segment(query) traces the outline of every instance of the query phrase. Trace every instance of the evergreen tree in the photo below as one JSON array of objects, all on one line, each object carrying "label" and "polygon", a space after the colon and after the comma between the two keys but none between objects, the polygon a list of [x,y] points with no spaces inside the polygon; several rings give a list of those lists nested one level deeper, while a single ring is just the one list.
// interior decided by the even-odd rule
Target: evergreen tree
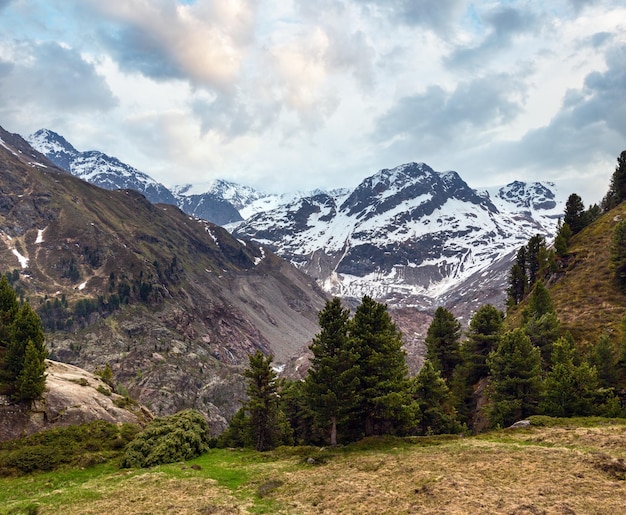
[{"label": "evergreen tree", "polygon": [[413,395],[417,406],[418,434],[425,435],[434,434],[455,433],[460,431],[461,427],[457,419],[453,403],[452,395],[445,381],[442,377],[440,371],[436,369],[430,361],[426,360],[419,373],[413,380]]},{"label": "evergreen tree", "polygon": [[38,398],[43,394],[45,387],[45,353],[42,357],[41,349],[36,346],[33,341],[29,339],[26,346],[22,368],[17,378],[16,385],[16,398],[20,401],[31,401]]},{"label": "evergreen tree", "polygon": [[526,320],[534,318],[537,319],[548,313],[554,313],[554,308],[550,294],[546,288],[542,281],[538,281],[535,285],[529,297],[528,306],[524,314]]},{"label": "evergreen tree", "polygon": [[610,265],[614,273],[615,280],[618,286],[622,289],[626,289],[626,220],[622,220],[617,223],[613,231],[610,250]]},{"label": "evergreen tree", "polygon": [[352,354],[357,356],[360,376],[359,403],[351,418],[364,429],[365,436],[401,433],[410,421],[410,401],[408,387],[408,370],[400,332],[392,321],[385,305],[378,303],[368,296],[364,296],[350,324],[350,332],[349,347]]},{"label": "evergreen tree", "polygon": [[572,234],[576,234],[584,228],[585,224],[584,216],[585,208],[581,197],[575,193],[572,193],[567,199],[564,217],[564,223],[570,227]]},{"label": "evergreen tree", "polygon": [[426,359],[431,361],[434,367],[441,372],[443,378],[448,382],[452,376],[454,369],[460,362],[459,343],[461,335],[461,326],[454,316],[451,312],[442,307],[438,307],[435,312],[434,317],[428,329],[425,342],[427,350],[426,355]]},{"label": "evergreen tree", "polygon": [[541,368],[541,357],[539,349],[533,345],[523,330],[518,328],[503,334],[496,350],[489,355],[487,361],[492,377],[491,388],[489,394],[491,404],[490,409],[490,419],[492,424],[507,426],[516,421],[536,413],[542,387]]},{"label": "evergreen tree", "polygon": [[626,197],[626,150],[623,150],[617,160],[617,165],[610,182],[609,190],[604,198],[602,202],[602,210],[606,212],[620,204]]},{"label": "evergreen tree", "polygon": [[502,332],[504,320],[504,314],[492,305],[487,304],[480,307],[473,316],[470,322],[466,340],[462,343],[461,350],[462,361],[468,370],[467,380],[472,384],[476,383],[480,379],[489,375],[489,368],[486,362],[488,355],[497,348],[498,342]]},{"label": "evergreen tree", "polygon": [[617,366],[618,358],[617,351],[614,344],[606,333],[599,337],[597,342],[591,350],[589,358],[589,364],[595,368],[600,386],[604,388],[614,388],[618,386],[618,370]]},{"label": "evergreen tree", "polygon": [[258,349],[255,354],[249,356],[249,368],[245,370],[244,375],[248,382],[246,390],[248,398],[245,408],[249,414],[250,428],[256,450],[261,451],[269,450],[286,441],[291,436],[285,434],[286,419],[279,407],[278,389],[276,372],[272,368],[272,355],[266,358]]},{"label": "evergreen tree", "polygon": [[321,331],[313,340],[310,349],[313,354],[310,367],[305,382],[305,391],[311,410],[315,413],[317,422],[323,427],[328,427],[330,445],[337,445],[337,427],[354,408],[357,402],[357,389],[359,382],[358,356],[348,345],[349,310],[342,307],[340,299],[334,298],[328,301],[318,317]]},{"label": "evergreen tree", "polygon": [[280,402],[281,408],[293,432],[294,443],[297,445],[324,445],[328,439],[328,431],[326,427],[320,428],[317,422],[315,414],[311,408],[307,397],[305,381],[297,380],[288,380],[284,382],[280,391]]},{"label": "evergreen tree", "polygon": [[538,234],[529,239],[526,249],[526,263],[529,286],[534,285],[538,278],[538,276],[543,264],[540,258],[542,249],[545,249],[545,239],[542,235]]},{"label": "evergreen tree", "polygon": [[511,270],[509,276],[508,303],[511,307],[519,303],[524,299],[528,286],[528,279],[526,271],[526,247],[522,246],[518,251],[516,258],[516,261]]},{"label": "evergreen tree", "polygon": [[553,343],[560,337],[560,323],[556,314],[552,312],[548,312],[537,318],[533,317],[527,322],[524,328],[532,343],[540,349],[542,360],[543,368],[548,370],[552,361],[551,354],[552,356]]},{"label": "evergreen tree", "polygon": [[562,257],[566,255],[571,237],[572,237],[572,231],[568,223],[559,224],[557,234],[555,239],[554,246],[557,256]]},{"label": "evergreen tree", "polygon": [[560,417],[585,416],[592,415],[594,411],[594,402],[597,397],[598,382],[595,368],[584,362],[579,365],[574,364],[574,348],[571,342],[564,338],[560,338],[554,343],[553,362],[552,367],[546,376],[540,409],[544,413],[551,416]]}]

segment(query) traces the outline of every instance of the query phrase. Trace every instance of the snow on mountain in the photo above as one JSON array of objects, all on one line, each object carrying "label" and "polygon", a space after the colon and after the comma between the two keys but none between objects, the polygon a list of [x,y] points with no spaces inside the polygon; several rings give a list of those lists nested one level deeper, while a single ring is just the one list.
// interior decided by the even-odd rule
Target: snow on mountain
[{"label": "snow on mountain", "polygon": [[551,238],[554,234],[558,216],[563,212],[563,202],[556,198],[553,185],[537,183],[528,184],[517,182],[490,192],[471,189],[456,172],[437,173],[425,163],[408,163],[392,169],[385,169],[367,178],[351,192],[322,193],[293,200],[252,216],[235,230],[237,236],[250,238],[269,247],[315,277],[324,288],[333,295],[356,297],[366,294],[395,303],[394,298],[426,308],[450,296],[465,280],[473,279],[513,253],[532,236],[539,233]]},{"label": "snow on mountain", "polygon": [[127,164],[123,163],[118,159],[97,151],[90,151],[82,152],[78,151],[64,138],[55,132],[45,129],[41,129],[27,138],[31,146],[48,157],[53,163],[86,181],[106,189],[131,189],[141,192],[150,202],[159,203],[177,204],[173,194],[164,186],[156,181],[148,175]]}]

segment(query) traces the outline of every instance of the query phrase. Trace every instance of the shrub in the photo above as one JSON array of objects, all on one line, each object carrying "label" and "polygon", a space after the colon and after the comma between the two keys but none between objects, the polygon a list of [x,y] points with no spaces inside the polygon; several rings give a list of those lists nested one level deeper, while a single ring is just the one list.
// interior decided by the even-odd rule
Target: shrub
[{"label": "shrub", "polygon": [[185,410],[174,415],[154,420],[131,442],[127,446],[121,463],[121,467],[147,467],[191,459],[208,451],[211,442],[208,424],[205,418],[198,412],[194,410]]}]

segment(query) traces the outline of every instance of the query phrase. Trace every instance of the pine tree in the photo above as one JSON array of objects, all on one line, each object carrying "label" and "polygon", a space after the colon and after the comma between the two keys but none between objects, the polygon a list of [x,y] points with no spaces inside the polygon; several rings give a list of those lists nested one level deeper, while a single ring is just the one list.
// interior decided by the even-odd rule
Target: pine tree
[{"label": "pine tree", "polygon": [[461,428],[454,408],[452,395],[445,381],[442,377],[440,371],[435,368],[430,361],[426,360],[419,373],[413,380],[413,395],[417,405],[418,433],[422,435],[452,433],[459,432]]},{"label": "pine tree", "polygon": [[271,367],[273,356],[265,357],[258,349],[255,354],[249,356],[249,368],[243,372],[248,382],[246,390],[248,398],[245,408],[249,414],[250,426],[256,450],[261,451],[271,450],[286,439],[284,426],[286,422],[284,415],[279,408],[278,388],[276,372]]},{"label": "pine tree", "polygon": [[564,257],[567,253],[568,248],[570,240],[572,236],[572,231],[569,225],[567,223],[559,224],[557,231],[557,235],[555,239],[554,246],[556,254],[560,257]]},{"label": "pine tree", "polygon": [[462,360],[468,370],[468,374],[467,379],[473,384],[482,378],[488,376],[489,370],[486,361],[489,354],[496,349],[502,332],[504,320],[504,314],[492,305],[488,304],[482,306],[476,311],[471,320],[467,334],[467,338],[463,343],[461,347],[461,352]]},{"label": "pine tree", "polygon": [[540,349],[542,360],[543,368],[548,369],[552,362],[551,354],[552,356],[553,343],[560,337],[560,322],[556,314],[551,311],[542,315],[538,318],[534,317],[527,322],[524,328],[532,343]]},{"label": "pine tree", "polygon": [[16,385],[16,398],[20,401],[31,401],[37,399],[43,394],[45,387],[45,353],[42,357],[40,346],[39,349],[30,338],[26,346],[22,368],[17,378]]},{"label": "pine tree", "polygon": [[363,427],[365,436],[369,436],[402,432],[410,420],[410,398],[408,388],[408,370],[400,332],[392,321],[385,305],[378,303],[368,296],[364,296],[350,324],[349,348],[353,355],[357,356],[360,376],[359,403],[353,413],[352,420]]},{"label": "pine tree", "polygon": [[572,193],[567,199],[564,217],[564,223],[570,226],[572,234],[576,234],[584,228],[585,224],[584,216],[585,208],[581,197],[575,193]]},{"label": "pine tree", "polygon": [[490,411],[491,424],[507,426],[516,421],[536,413],[542,387],[540,350],[532,344],[529,338],[522,329],[518,328],[503,334],[496,350],[489,355],[487,362],[491,372],[492,380],[489,396],[491,404]]},{"label": "pine tree", "polygon": [[454,369],[460,362],[460,348],[461,326],[454,316],[451,312],[442,307],[438,307],[435,313],[427,332],[425,342],[427,350],[426,355],[426,359],[430,360],[435,368],[439,370],[446,381],[449,381],[452,376]]},{"label": "pine tree", "polygon": [[549,292],[542,281],[538,281],[535,285],[529,297],[527,310],[525,310],[524,317],[527,320],[534,318],[537,319],[548,313],[554,313],[554,306]]},{"label": "pine tree", "polygon": [[545,239],[542,235],[538,234],[529,239],[526,249],[526,263],[529,286],[534,285],[538,278],[538,276],[543,264],[540,258],[542,249],[545,249]]},{"label": "pine tree", "polygon": [[618,358],[616,347],[607,334],[604,334],[599,337],[597,342],[591,350],[588,363],[596,369],[599,383],[602,388],[614,388],[618,386],[618,370],[617,366]]},{"label": "pine tree", "polygon": [[315,414],[318,422],[322,427],[328,427],[330,445],[337,445],[337,427],[354,408],[357,402],[357,388],[359,384],[359,372],[356,352],[348,347],[349,310],[342,307],[340,299],[334,298],[328,301],[318,317],[321,331],[313,340],[310,349],[313,354],[310,367],[305,382],[305,390],[309,406]]},{"label": "pine tree", "polygon": [[594,411],[594,402],[597,397],[598,383],[596,369],[585,362],[577,366],[574,361],[574,348],[571,342],[565,338],[560,338],[554,343],[553,362],[552,367],[546,376],[540,409],[544,413],[551,416],[560,417],[585,416],[592,415]]},{"label": "pine tree", "polygon": [[515,264],[512,266],[509,276],[508,303],[510,307],[518,304],[524,299],[528,286],[528,279],[526,271],[526,247],[522,246],[518,251]]},{"label": "pine tree", "polygon": [[626,199],[626,150],[623,150],[617,160],[617,165],[611,179],[609,190],[604,198],[602,202],[602,210],[606,212],[620,204],[624,200]]}]

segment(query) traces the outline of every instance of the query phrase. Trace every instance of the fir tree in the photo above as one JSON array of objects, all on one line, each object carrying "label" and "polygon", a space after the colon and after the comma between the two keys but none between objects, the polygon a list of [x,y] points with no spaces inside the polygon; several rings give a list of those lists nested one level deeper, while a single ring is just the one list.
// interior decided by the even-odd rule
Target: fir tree
[{"label": "fir tree", "polygon": [[487,362],[491,372],[492,380],[489,396],[491,404],[490,409],[490,419],[493,425],[500,425],[507,426],[516,421],[536,413],[542,387],[540,350],[532,344],[529,338],[522,329],[518,328],[503,334],[496,350],[489,355]]},{"label": "fir tree", "polygon": [[357,402],[357,387],[359,383],[357,360],[358,356],[348,345],[349,310],[342,307],[340,299],[335,298],[328,301],[318,317],[321,331],[313,340],[310,349],[313,354],[310,367],[305,382],[305,390],[309,405],[314,413],[319,424],[328,428],[330,445],[337,445],[337,427],[354,408]]},{"label": "fir tree", "polygon": [[560,323],[557,315],[553,312],[548,312],[537,318],[533,317],[527,322],[524,328],[532,343],[540,349],[542,360],[543,368],[548,369],[552,362],[552,353],[553,343],[560,337]]},{"label": "fir tree", "polygon": [[542,235],[538,234],[529,239],[526,249],[526,263],[529,286],[534,285],[537,280],[543,264],[540,258],[542,249],[545,249],[545,239]]},{"label": "fir tree", "polygon": [[508,303],[511,307],[519,303],[524,299],[528,286],[528,279],[526,271],[526,247],[522,246],[517,252],[516,261],[512,267],[509,276]]},{"label": "fir tree", "polygon": [[575,193],[572,193],[567,199],[564,217],[564,223],[570,227],[572,234],[576,234],[584,228],[585,224],[584,216],[585,208],[581,197]]},{"label": "fir tree", "polygon": [[596,369],[599,383],[602,388],[614,388],[618,386],[618,370],[617,366],[618,358],[617,352],[614,344],[606,333],[599,337],[597,342],[591,350],[588,363]]},{"label": "fir tree", "polygon": [[471,320],[467,334],[467,339],[462,343],[461,350],[462,361],[468,370],[467,380],[473,384],[480,379],[489,375],[489,368],[486,362],[488,355],[497,348],[498,342],[501,335],[504,321],[504,314],[492,305],[488,304],[482,306],[476,311]]},{"label": "fir tree", "polygon": [[572,231],[569,225],[567,223],[559,224],[557,231],[557,235],[555,239],[554,246],[556,254],[560,257],[564,257],[567,253],[568,248],[570,240],[572,236]]},{"label": "fir tree", "polygon": [[364,296],[351,322],[349,345],[351,353],[358,358],[360,383],[358,407],[354,410],[352,419],[363,426],[365,436],[401,433],[410,421],[408,382],[408,370],[400,332],[392,321],[387,311],[386,305],[378,303],[368,296]]},{"label": "fir tree", "polygon": [[617,160],[617,165],[610,182],[609,190],[604,198],[602,202],[602,210],[606,212],[620,204],[626,197],[626,150],[623,150]]},{"label": "fir tree", "polygon": [[553,362],[552,367],[546,376],[540,409],[544,413],[551,416],[560,417],[585,416],[593,414],[594,408],[594,402],[597,397],[598,383],[596,369],[585,362],[577,366],[574,361],[574,349],[572,343],[567,338],[560,338],[554,343]]},{"label": "fir tree", "polygon": [[413,381],[413,395],[416,403],[418,424],[418,434],[425,435],[432,434],[455,433],[460,431],[461,427],[457,419],[453,403],[452,395],[445,381],[442,377],[440,371],[435,368],[430,361],[426,360],[419,373]]},{"label": "fir tree", "polygon": [[16,385],[16,399],[20,401],[31,401],[40,397],[44,391],[45,387],[45,353],[42,357],[41,348],[36,346],[34,342],[29,339],[26,346],[22,368],[17,378]]},{"label": "fir tree", "polygon": [[272,449],[281,443],[285,443],[289,436],[285,434],[286,419],[279,407],[278,389],[276,372],[272,368],[272,355],[266,358],[258,349],[255,354],[249,356],[249,368],[245,370],[244,375],[248,382],[246,390],[248,398],[245,408],[249,415],[249,420],[252,436],[256,450],[263,451]]},{"label": "fir tree", "polygon": [[428,329],[425,341],[427,350],[426,355],[426,359],[430,360],[435,368],[439,370],[446,381],[449,381],[452,376],[454,369],[460,362],[460,352],[459,354],[461,331],[461,326],[454,316],[451,312],[442,307],[438,307],[435,313],[432,321]]},{"label": "fir tree", "polygon": [[528,306],[524,314],[526,320],[534,318],[537,319],[548,313],[554,313],[554,308],[550,294],[546,288],[542,281],[538,281],[535,285],[529,297]]}]

